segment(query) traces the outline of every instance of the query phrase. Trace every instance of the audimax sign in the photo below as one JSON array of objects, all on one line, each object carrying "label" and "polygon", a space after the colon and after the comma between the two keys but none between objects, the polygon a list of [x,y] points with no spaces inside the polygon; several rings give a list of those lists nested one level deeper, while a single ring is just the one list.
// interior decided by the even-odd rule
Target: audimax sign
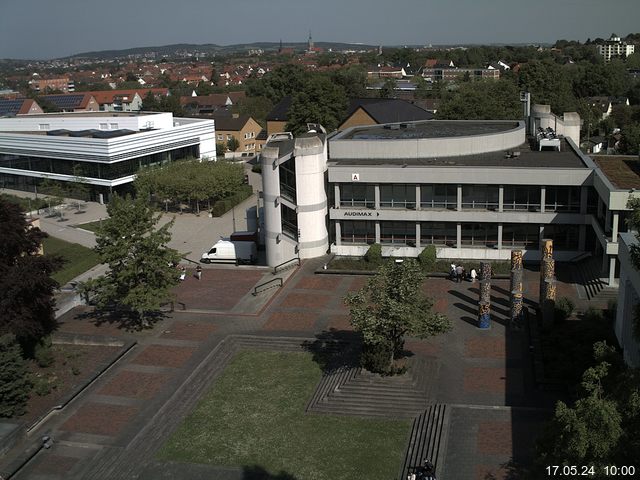
[{"label": "audimax sign", "polygon": [[378,212],[366,211],[344,211],[343,213],[343,217],[376,217],[380,215],[380,213]]}]

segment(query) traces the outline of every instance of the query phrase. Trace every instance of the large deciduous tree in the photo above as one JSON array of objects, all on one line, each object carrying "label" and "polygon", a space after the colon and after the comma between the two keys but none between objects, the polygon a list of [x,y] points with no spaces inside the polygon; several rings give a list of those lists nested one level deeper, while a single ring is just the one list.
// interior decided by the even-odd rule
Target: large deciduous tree
[{"label": "large deciduous tree", "polygon": [[324,126],[329,133],[338,127],[346,112],[348,105],[348,100],[343,88],[324,76],[316,76],[305,85],[302,91],[294,95],[289,112],[289,117],[286,129],[296,134],[306,132],[306,123],[318,123]]},{"label": "large deciduous tree", "polygon": [[350,309],[351,323],[363,336],[365,351],[387,352],[386,365],[362,365],[367,368],[389,373],[393,371],[394,360],[402,354],[405,336],[409,335],[421,338],[427,338],[448,331],[452,326],[446,316],[432,311],[432,301],[423,294],[421,288],[425,276],[416,260],[411,259],[398,263],[387,262],[383,264],[376,275],[359,291],[348,295],[345,300]]},{"label": "large deciduous tree", "polygon": [[488,80],[469,82],[461,84],[458,89],[447,93],[444,97],[437,113],[438,118],[447,119],[462,119],[466,120],[481,119],[518,119],[523,117],[523,111],[519,99],[519,91],[512,81],[500,79],[502,80]]},{"label": "large deciduous tree", "polygon": [[171,237],[169,230],[174,222],[158,227],[159,218],[143,200],[114,196],[107,208],[109,218],[103,222],[97,233],[95,250],[100,254],[101,261],[110,267],[104,276],[89,281],[82,285],[82,290],[89,294],[93,294],[98,307],[122,307],[133,315],[139,327],[147,327],[149,315],[158,312],[162,304],[171,298],[170,290],[178,281],[178,275],[173,265],[180,261],[178,252],[166,246]]},{"label": "large deciduous tree", "polygon": [[17,204],[0,199],[0,335],[13,334],[21,344],[26,354],[31,356],[34,347],[41,338],[51,333],[56,328],[53,293],[59,284],[49,276],[62,265],[62,260],[58,257],[39,254],[41,242],[47,235],[38,228],[32,228]]},{"label": "large deciduous tree", "polygon": [[0,367],[0,417],[13,417],[24,413],[24,408],[29,397],[29,392],[31,386],[25,361],[22,357],[21,350],[13,335],[7,334],[0,336]]}]

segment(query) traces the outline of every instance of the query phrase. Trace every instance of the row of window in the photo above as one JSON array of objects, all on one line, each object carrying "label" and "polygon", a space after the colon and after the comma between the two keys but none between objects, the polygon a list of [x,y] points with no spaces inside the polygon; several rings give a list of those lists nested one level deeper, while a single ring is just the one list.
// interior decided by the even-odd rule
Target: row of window
[{"label": "row of window", "polygon": [[69,175],[81,175],[82,177],[111,180],[135,174],[140,168],[159,165],[182,159],[199,157],[199,146],[196,145],[143,156],[110,164],[59,159],[31,156],[24,156],[8,154],[0,154],[0,167],[34,171],[45,173]]},{"label": "row of window", "polygon": [[[458,204],[458,185],[434,184],[434,185],[419,185],[420,209],[456,209]],[[541,208],[541,186],[517,186],[505,185],[503,189],[503,210],[533,210]],[[499,186],[463,185],[461,203],[463,209],[497,210],[499,206]],[[379,186],[380,196],[380,208],[416,209],[416,184],[388,184]],[[562,187],[546,187],[544,207],[546,211],[567,212],[580,212],[580,187],[560,186]],[[371,184],[341,184],[340,189],[340,207],[354,207],[375,208],[375,186]],[[590,195],[588,204],[591,210],[596,208],[594,195]]]},{"label": "row of window", "polygon": [[[536,224],[510,224],[504,223],[502,227],[502,247],[538,248],[540,236],[540,227]],[[462,223],[461,228],[461,246],[466,247],[481,247],[496,248],[498,244],[498,225],[486,223]],[[449,222],[420,222],[420,244],[455,247],[457,243],[457,224]],[[410,222],[380,221],[380,244],[388,244],[412,246],[416,246],[416,224]],[[376,242],[375,227],[375,221],[341,221],[341,240],[343,244],[370,244]],[[544,230],[544,237],[553,238],[555,248],[562,250],[578,250],[579,225],[545,225]]]}]

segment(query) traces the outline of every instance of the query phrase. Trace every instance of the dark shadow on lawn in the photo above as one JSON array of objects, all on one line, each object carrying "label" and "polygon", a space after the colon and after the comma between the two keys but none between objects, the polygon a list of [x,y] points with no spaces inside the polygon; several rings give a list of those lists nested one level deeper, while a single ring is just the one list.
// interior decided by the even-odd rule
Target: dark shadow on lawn
[{"label": "dark shadow on lawn", "polygon": [[147,314],[146,319],[147,325],[143,325],[138,317],[132,312],[124,310],[104,309],[93,309],[81,313],[75,316],[73,320],[86,320],[98,327],[102,325],[114,325],[118,328],[128,332],[135,331],[141,331],[152,328],[158,322],[168,317],[164,312],[154,312]]},{"label": "dark shadow on lawn", "polygon": [[298,480],[295,476],[286,472],[280,472],[276,474],[271,474],[261,467],[256,465],[252,466],[243,466],[243,472],[242,479],[245,480]]},{"label": "dark shadow on lawn", "polygon": [[332,330],[322,332],[315,335],[316,340],[312,341],[304,341],[303,348],[312,353],[314,361],[320,366],[324,373],[329,373],[342,367],[357,367],[359,364],[359,360],[362,347],[362,338],[359,333],[351,331],[331,329]]}]

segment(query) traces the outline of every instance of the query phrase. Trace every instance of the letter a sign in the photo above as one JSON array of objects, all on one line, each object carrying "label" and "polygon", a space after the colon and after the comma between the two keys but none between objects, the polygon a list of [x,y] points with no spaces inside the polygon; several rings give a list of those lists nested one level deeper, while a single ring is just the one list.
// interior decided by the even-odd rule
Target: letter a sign
[{"label": "letter a sign", "polygon": [[359,174],[360,173],[352,173],[351,177],[352,181],[360,181]]}]

